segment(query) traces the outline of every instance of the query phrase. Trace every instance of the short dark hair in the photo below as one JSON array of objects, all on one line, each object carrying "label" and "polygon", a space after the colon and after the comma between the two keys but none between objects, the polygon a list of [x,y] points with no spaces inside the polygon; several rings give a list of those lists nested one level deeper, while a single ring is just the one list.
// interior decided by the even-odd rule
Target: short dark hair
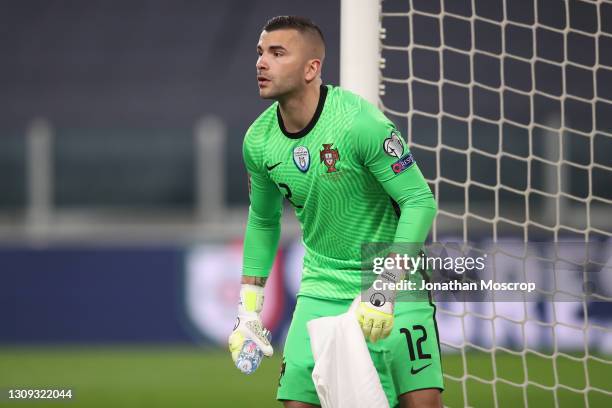
[{"label": "short dark hair", "polygon": [[298,16],[276,16],[267,21],[262,29],[269,32],[282,29],[294,29],[301,33],[307,33],[319,38],[325,46],[325,42],[323,34],[320,28],[311,20],[307,18]]}]

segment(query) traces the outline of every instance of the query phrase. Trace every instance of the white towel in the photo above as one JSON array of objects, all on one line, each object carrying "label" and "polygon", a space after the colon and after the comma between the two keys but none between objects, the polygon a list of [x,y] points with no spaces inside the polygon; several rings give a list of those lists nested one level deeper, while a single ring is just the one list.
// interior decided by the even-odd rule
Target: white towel
[{"label": "white towel", "polygon": [[312,320],[307,323],[307,327],[310,337],[310,341],[315,363],[312,376],[322,408],[388,408],[389,405],[367,347],[364,336],[358,323],[354,312],[360,299],[356,299],[348,312],[338,316],[324,317]]}]

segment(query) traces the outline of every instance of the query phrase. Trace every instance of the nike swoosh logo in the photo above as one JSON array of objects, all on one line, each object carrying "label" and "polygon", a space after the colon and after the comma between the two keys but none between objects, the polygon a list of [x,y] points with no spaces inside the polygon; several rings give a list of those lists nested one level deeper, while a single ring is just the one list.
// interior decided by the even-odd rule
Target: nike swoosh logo
[{"label": "nike swoosh logo", "polygon": [[411,374],[413,375],[417,374],[423,370],[431,365],[433,363],[429,363],[431,364],[428,364],[415,370],[414,367],[411,367]]},{"label": "nike swoosh logo", "polygon": [[278,163],[271,166],[266,165],[267,170],[270,171],[277,167],[279,165],[283,163],[281,162]]}]

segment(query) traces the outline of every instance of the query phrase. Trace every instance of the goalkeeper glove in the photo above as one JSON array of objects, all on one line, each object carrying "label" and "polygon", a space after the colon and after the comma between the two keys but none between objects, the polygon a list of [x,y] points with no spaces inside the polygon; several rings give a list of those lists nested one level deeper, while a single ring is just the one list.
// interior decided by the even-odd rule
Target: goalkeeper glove
[{"label": "goalkeeper glove", "polygon": [[229,349],[235,364],[246,340],[250,339],[258,346],[265,356],[272,356],[273,349],[268,339],[268,330],[264,328],[259,315],[263,307],[264,293],[264,288],[260,286],[247,284],[242,284],[240,292],[240,300],[236,322],[234,329],[228,339]]},{"label": "goalkeeper glove", "polygon": [[[388,337],[392,330],[394,319],[394,306],[396,295],[394,287],[405,276],[405,272],[401,269],[391,268],[383,271],[369,289],[368,289],[354,301],[358,303],[355,311],[357,319],[366,339],[372,342]],[[377,287],[382,288],[382,290],[374,289]]]},{"label": "goalkeeper glove", "polygon": [[355,311],[358,322],[366,339],[372,342],[388,337],[392,330],[394,319],[393,313],[394,309],[394,304],[392,299],[385,299],[381,292],[374,292],[367,301],[362,301],[361,296],[355,301],[359,302]]}]

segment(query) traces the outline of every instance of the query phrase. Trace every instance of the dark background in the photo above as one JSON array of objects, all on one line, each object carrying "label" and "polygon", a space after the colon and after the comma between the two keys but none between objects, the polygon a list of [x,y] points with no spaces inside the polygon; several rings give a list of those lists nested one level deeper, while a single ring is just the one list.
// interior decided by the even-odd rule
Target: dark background
[{"label": "dark background", "polygon": [[[255,79],[255,46],[263,23],[276,14],[297,14],[311,17],[324,31],[327,42],[324,82],[339,83],[339,2],[257,1],[25,1],[0,1],[0,91],[0,210],[22,209],[26,202],[25,131],[32,118],[45,117],[54,128],[54,204],[59,208],[84,207],[111,207],[192,210],[195,203],[193,129],[198,119],[208,114],[221,118],[228,130],[224,160],[226,205],[246,205],[245,175],[241,155],[242,138],[247,127],[270,102],[259,100]],[[386,46],[414,46],[413,51],[383,49],[387,63],[382,76],[407,81],[398,85],[383,79],[387,93],[382,99],[387,113],[409,139],[416,158],[427,179],[439,179],[437,194],[440,203],[465,206],[464,189],[469,188],[470,201],[487,204],[495,201],[493,186],[535,191],[529,198],[533,217],[538,208],[546,208],[547,193],[586,198],[592,178],[591,195],[611,199],[612,172],[598,167],[590,173],[572,164],[612,166],[612,5],[558,0],[509,0],[505,12],[500,1],[460,1],[418,1],[414,2],[413,28],[406,16],[384,16],[383,25],[387,30]],[[512,206],[510,214],[525,206],[523,197],[503,188],[499,200]],[[407,12],[409,1],[384,0],[383,12]],[[564,175],[559,191],[556,180],[544,177],[552,169],[548,161],[561,164]],[[458,187],[451,182],[466,183],[469,168],[472,180],[492,187]],[[553,133],[538,125],[561,129]],[[511,22],[504,27],[499,23],[505,17]]]}]

